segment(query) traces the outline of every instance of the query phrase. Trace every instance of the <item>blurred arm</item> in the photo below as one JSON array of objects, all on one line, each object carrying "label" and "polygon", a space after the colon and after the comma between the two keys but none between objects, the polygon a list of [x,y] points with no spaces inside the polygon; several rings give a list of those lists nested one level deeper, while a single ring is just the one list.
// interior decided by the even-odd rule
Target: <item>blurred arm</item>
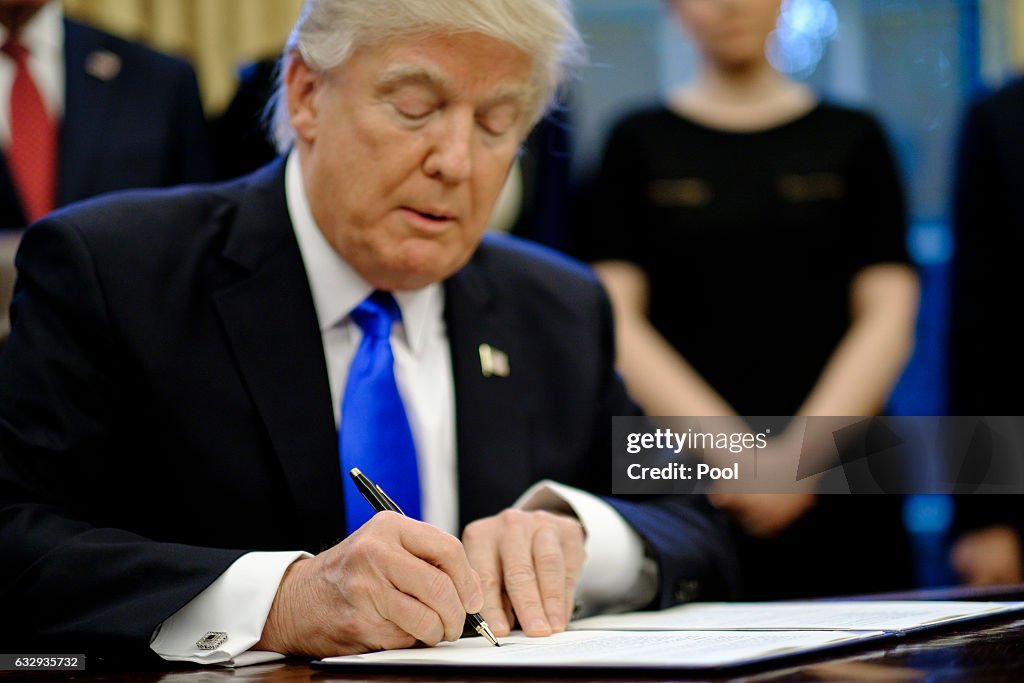
[{"label": "blurred arm", "polygon": [[815,385],[798,411],[798,415],[856,416],[877,414],[882,408],[912,351],[919,293],[918,278],[911,267],[899,264],[881,264],[863,268],[853,279],[850,292],[852,323],[832,355]]},{"label": "blurred arm", "polygon": [[616,321],[617,364],[624,377],[629,392],[649,415],[734,416],[736,412],[669,343],[651,324],[647,317],[649,282],[647,276],[640,267],[625,261],[601,261],[594,266],[611,299]]}]

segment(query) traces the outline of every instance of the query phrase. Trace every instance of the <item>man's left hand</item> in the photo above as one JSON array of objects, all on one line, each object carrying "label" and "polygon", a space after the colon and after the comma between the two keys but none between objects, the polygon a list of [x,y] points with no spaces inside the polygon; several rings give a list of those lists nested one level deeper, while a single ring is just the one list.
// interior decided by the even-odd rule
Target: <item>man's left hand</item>
[{"label": "man's left hand", "polygon": [[516,617],[525,633],[531,636],[542,636],[564,631],[572,614],[575,591],[585,558],[583,529],[577,518],[541,511],[526,511],[507,509],[495,516],[475,521],[466,527],[462,540],[471,566],[478,572],[484,593],[484,607],[481,614],[496,635],[507,635]]}]

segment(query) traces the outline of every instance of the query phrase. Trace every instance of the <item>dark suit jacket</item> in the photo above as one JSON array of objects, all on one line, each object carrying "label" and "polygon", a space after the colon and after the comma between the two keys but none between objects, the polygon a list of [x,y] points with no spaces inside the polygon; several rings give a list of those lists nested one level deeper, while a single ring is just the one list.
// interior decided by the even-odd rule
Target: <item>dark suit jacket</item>
[{"label": "dark suit jacket", "polygon": [[[954,212],[955,251],[953,269],[950,345],[950,415],[1024,415],[1024,336],[1021,332],[1021,304],[1024,299],[1024,277],[1020,265],[1024,247],[1024,78],[972,104],[963,122],[957,163]],[[958,528],[967,530],[995,523],[1009,523],[1024,531],[1024,511],[1019,496],[963,496],[958,499]],[[978,443],[986,443],[987,426],[979,426]]]},{"label": "dark suit jacket", "polygon": [[[144,652],[154,627],[196,595],[246,550],[305,549],[315,552],[339,542],[346,522],[331,400],[320,333],[300,253],[287,215],[281,161],[250,176],[225,185],[120,194],[59,211],[27,232],[18,259],[20,278],[13,310],[14,329],[0,356],[0,590],[0,641],[27,632],[35,642],[123,652]],[[613,369],[613,333],[608,301],[596,281],[582,266],[540,248],[508,238],[485,240],[469,264],[446,282],[446,314],[455,382],[460,517],[463,523],[506,508],[532,482],[547,477],[602,493],[610,493],[611,415],[637,413]],[[729,549],[704,502],[681,497],[612,501],[647,541],[660,562],[662,583],[658,604],[723,594],[734,570]],[[508,353],[511,376],[484,378],[477,354],[482,342]]]},{"label": "dark suit jacket", "polygon": [[1024,249],[1024,82],[1020,80],[970,106],[964,121],[958,158],[954,209],[955,251],[951,340],[951,415],[1024,415],[1024,394],[1020,388],[1024,380],[1024,340],[1019,322],[1021,299],[1024,294],[1024,281],[1019,264]]},{"label": "dark suit jacket", "polygon": [[[193,69],[182,61],[73,21],[65,21],[65,112],[60,132],[57,206],[118,189],[165,186],[208,180],[213,176],[207,131]],[[23,228],[27,223],[5,159],[0,160],[0,228]],[[120,63],[116,73],[107,78],[98,77],[97,55],[113,54]]]}]

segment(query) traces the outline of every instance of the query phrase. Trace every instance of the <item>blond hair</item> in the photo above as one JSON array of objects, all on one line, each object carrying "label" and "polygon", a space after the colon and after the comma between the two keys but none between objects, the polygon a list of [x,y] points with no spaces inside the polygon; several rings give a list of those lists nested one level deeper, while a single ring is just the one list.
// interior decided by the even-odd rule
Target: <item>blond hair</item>
[{"label": "blond hair", "polygon": [[283,76],[289,61],[297,56],[313,70],[325,72],[341,65],[356,47],[421,35],[476,32],[510,43],[533,58],[533,81],[537,94],[529,120],[532,127],[554,100],[558,89],[573,67],[583,62],[583,45],[572,15],[570,0],[308,0],[286,44],[280,65],[277,89],[267,109],[277,149],[283,153],[293,144],[295,136],[285,102]]}]

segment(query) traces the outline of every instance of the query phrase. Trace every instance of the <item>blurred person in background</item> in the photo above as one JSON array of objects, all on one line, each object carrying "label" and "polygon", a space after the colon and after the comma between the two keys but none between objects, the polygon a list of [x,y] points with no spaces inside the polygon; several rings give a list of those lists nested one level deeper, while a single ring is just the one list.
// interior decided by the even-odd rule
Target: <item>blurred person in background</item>
[{"label": "blurred person in background", "polygon": [[22,228],[60,206],[118,189],[165,186],[212,179],[212,164],[207,131],[195,76],[189,64],[63,17],[60,3],[53,0],[0,0],[0,148],[4,154],[0,166],[0,343],[7,333],[6,313],[14,278],[13,253]]},{"label": "blurred person in background", "polygon": [[[766,57],[766,45],[779,17],[780,0],[671,0],[667,8],[694,41],[701,61],[696,77],[670,94],[664,103],[627,114],[613,127],[596,181],[579,221],[576,249],[594,266],[610,293],[616,313],[620,368],[631,393],[648,414],[690,416],[875,416],[883,407],[911,352],[918,299],[918,280],[905,248],[906,214],[900,180],[883,131],[872,115],[820,101],[811,90],[776,71]],[[898,589],[912,585],[912,559],[897,496],[861,497],[795,494],[718,495],[717,505],[730,513],[738,533],[745,599],[768,599]]]},{"label": "blurred person in background", "polygon": [[[42,0],[0,0],[0,93],[0,132],[5,162],[0,168],[0,228],[21,228],[58,206],[118,189],[165,186],[211,179],[212,167],[206,127],[194,73],[187,63],[63,17],[59,2]],[[33,145],[33,160],[24,160],[22,144]],[[21,132],[28,136],[23,144]]]},{"label": "blurred person in background", "polygon": [[[1024,284],[1019,271],[1024,249],[1024,80],[1017,80],[969,105],[962,127],[956,168],[953,217],[956,249],[953,264],[950,354],[950,414],[969,416],[1024,415],[1024,341],[1020,332],[1019,311],[1024,295]],[[952,565],[963,581],[974,585],[1018,583],[1022,580],[1021,533],[1024,517],[1019,496],[978,495],[958,497],[956,527],[964,534],[953,547]]]}]

